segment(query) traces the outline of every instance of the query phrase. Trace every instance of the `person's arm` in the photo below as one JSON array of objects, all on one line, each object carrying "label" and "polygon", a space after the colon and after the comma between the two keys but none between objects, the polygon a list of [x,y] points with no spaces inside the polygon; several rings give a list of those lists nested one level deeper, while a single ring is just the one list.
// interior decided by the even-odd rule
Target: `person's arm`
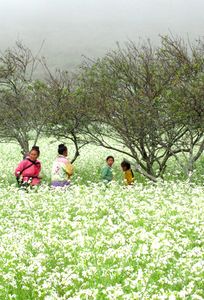
[{"label": "person's arm", "polygon": [[18,177],[24,168],[25,161],[23,159],[18,165],[16,169],[15,170],[15,176]]},{"label": "person's arm", "polygon": [[72,164],[69,162],[67,162],[65,166],[65,170],[68,175],[68,177],[72,176],[73,174],[73,169],[74,169]]},{"label": "person's arm", "polygon": [[41,171],[41,163],[39,160],[36,166],[37,166],[37,172],[36,177],[37,175],[39,179],[42,179],[42,176],[39,176],[39,175]]},{"label": "person's arm", "polygon": [[103,167],[101,173],[102,180],[103,179],[107,179],[107,175],[108,171],[107,167]]}]

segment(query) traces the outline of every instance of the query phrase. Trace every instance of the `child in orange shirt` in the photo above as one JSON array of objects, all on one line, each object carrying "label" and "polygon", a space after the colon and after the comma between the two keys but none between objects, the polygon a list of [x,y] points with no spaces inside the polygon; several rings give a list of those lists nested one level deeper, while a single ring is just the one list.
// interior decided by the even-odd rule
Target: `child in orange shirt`
[{"label": "child in orange shirt", "polygon": [[123,162],[122,160],[121,166],[124,173],[124,180],[126,185],[132,185],[134,181],[134,174],[131,168],[131,166],[129,162],[125,160]]}]

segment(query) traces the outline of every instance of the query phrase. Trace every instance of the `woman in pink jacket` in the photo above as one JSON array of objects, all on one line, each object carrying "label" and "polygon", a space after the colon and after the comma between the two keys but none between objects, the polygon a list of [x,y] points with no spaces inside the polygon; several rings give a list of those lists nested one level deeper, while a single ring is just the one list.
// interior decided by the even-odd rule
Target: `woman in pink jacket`
[{"label": "woman in pink jacket", "polygon": [[20,186],[22,184],[26,186],[30,185],[32,186],[39,185],[40,183],[40,179],[39,174],[41,170],[41,164],[39,160],[37,158],[39,157],[40,153],[39,147],[37,146],[33,146],[29,153],[27,157],[19,163],[15,171],[15,175]]}]

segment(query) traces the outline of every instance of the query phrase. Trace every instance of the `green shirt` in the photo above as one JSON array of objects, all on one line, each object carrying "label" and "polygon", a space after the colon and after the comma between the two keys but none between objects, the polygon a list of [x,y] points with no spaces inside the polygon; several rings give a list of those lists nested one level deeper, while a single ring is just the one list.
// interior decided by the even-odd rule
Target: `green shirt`
[{"label": "green shirt", "polygon": [[102,171],[101,176],[104,181],[110,182],[113,178],[112,168],[111,167],[107,165],[108,166],[103,167]]}]

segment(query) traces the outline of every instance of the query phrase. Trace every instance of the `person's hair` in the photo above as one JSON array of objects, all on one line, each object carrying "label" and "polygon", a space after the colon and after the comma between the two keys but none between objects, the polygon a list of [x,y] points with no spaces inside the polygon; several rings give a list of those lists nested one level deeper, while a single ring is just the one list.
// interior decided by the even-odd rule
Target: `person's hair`
[{"label": "person's hair", "polygon": [[121,162],[121,166],[122,168],[126,167],[127,170],[131,170],[132,176],[133,178],[134,176],[134,174],[131,168],[131,165],[128,161],[124,160]]},{"label": "person's hair", "polygon": [[58,154],[62,155],[66,150],[67,152],[67,148],[64,144],[60,144],[59,146],[58,144]]},{"label": "person's hair", "polygon": [[38,146],[34,145],[34,147],[33,145],[30,151],[31,152],[33,150],[37,152],[38,156],[40,155],[40,150]]},{"label": "person's hair", "polygon": [[123,167],[121,168],[126,167],[127,171],[128,170],[132,167],[131,166],[129,162],[124,160],[124,161],[121,162],[121,167]]},{"label": "person's hair", "polygon": [[111,156],[107,156],[106,161],[107,161],[111,158],[112,158],[114,162],[114,157],[110,155]]}]

